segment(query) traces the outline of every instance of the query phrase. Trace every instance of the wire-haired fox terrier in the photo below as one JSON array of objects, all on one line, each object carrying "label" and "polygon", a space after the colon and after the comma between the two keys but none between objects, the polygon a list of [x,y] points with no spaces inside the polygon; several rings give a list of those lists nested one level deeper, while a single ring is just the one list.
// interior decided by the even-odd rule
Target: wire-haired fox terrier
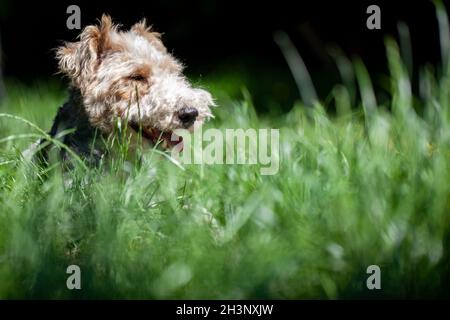
[{"label": "wire-haired fox terrier", "polygon": [[[103,150],[92,150],[92,141],[97,135],[110,136],[117,128],[118,121],[129,126],[130,130],[140,135],[154,146],[157,142],[167,148],[176,144],[170,140],[172,131],[179,128],[189,129],[212,116],[210,108],[214,103],[210,93],[202,89],[192,87],[182,73],[183,67],[167,50],[160,39],[160,35],[147,26],[144,20],[136,24],[128,31],[121,31],[118,26],[113,24],[109,16],[103,15],[98,25],[87,26],[79,36],[79,41],[65,44],[57,49],[57,56],[60,72],[70,79],[70,99],[59,109],[49,135],[55,137],[62,131],[73,128],[72,132],[64,136],[62,142],[83,158],[96,162],[103,154]],[[67,157],[65,150],[61,149],[61,157]]]}]

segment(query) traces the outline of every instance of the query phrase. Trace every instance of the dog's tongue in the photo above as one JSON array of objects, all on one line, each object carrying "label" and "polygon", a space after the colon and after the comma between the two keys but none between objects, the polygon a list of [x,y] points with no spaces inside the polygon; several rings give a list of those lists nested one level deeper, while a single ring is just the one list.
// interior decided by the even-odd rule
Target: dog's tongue
[{"label": "dog's tongue", "polygon": [[157,129],[153,128],[152,128],[149,133],[154,143],[157,143],[159,139],[164,141],[166,145],[164,146],[168,147],[172,147],[180,143],[182,143],[182,137],[175,134],[171,132],[163,132]]},{"label": "dog's tongue", "polygon": [[168,133],[164,133],[164,140],[166,140],[171,147],[175,146],[180,144],[181,148],[183,147],[183,140],[182,136],[179,136],[172,132],[166,132]]},{"label": "dog's tongue", "polygon": [[[146,129],[141,127],[141,133],[144,138],[151,141],[152,143],[156,145],[160,139],[160,145],[164,148],[170,148],[176,145],[180,145],[182,151],[183,145],[182,145],[183,141],[182,137],[177,135],[170,131],[162,131],[158,129],[154,128]],[[130,123],[131,127],[137,132],[139,132],[139,126],[133,123]]]}]

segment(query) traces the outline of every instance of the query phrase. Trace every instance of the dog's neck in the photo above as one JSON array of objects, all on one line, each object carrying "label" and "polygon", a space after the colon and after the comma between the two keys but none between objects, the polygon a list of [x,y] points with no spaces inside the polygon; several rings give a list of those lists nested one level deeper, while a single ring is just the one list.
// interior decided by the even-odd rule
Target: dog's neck
[{"label": "dog's neck", "polygon": [[[53,138],[59,138],[66,145],[79,155],[89,162],[97,163],[102,157],[104,152],[99,148],[94,146],[94,140],[99,134],[96,130],[90,123],[84,107],[80,91],[73,87],[70,91],[70,95],[68,101],[61,106],[58,111],[49,134]],[[64,148],[61,152],[61,156],[64,160],[68,156]],[[64,134],[64,130],[74,130],[66,134]]]}]

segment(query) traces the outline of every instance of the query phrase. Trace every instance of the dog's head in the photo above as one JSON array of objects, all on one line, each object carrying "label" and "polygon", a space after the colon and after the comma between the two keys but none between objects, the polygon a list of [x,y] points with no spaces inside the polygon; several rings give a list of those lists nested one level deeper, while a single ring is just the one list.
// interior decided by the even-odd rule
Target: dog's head
[{"label": "dog's head", "polygon": [[183,67],[172,55],[168,53],[158,34],[146,26],[145,20],[136,24],[128,31],[121,31],[112,22],[109,16],[103,15],[99,24],[85,27],[77,42],[68,43],[57,49],[57,57],[60,71],[70,78],[72,86],[80,91],[87,114],[92,125],[105,133],[112,133],[117,118],[127,121],[134,130],[142,129],[143,136],[155,143],[159,136],[169,141],[173,130],[182,128],[191,129],[195,123],[200,123],[212,116],[210,108],[214,103],[210,93],[202,89],[192,87],[182,73]]}]

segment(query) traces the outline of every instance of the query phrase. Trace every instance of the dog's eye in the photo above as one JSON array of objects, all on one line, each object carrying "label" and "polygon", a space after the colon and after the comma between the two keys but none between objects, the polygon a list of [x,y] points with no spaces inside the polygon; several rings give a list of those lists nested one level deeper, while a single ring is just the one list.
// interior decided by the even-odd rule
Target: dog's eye
[{"label": "dog's eye", "polygon": [[129,79],[133,81],[143,82],[147,80],[146,79],[144,76],[137,74],[135,75],[133,75],[129,76]]}]

